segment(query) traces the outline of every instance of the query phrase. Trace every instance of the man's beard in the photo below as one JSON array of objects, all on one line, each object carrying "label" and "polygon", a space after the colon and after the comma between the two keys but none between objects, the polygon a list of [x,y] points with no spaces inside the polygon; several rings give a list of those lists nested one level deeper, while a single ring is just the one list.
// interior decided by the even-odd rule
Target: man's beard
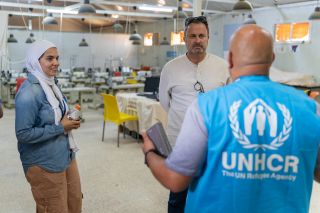
[{"label": "man's beard", "polygon": [[205,52],[205,48],[201,45],[194,45],[192,48],[192,53],[201,53]]}]

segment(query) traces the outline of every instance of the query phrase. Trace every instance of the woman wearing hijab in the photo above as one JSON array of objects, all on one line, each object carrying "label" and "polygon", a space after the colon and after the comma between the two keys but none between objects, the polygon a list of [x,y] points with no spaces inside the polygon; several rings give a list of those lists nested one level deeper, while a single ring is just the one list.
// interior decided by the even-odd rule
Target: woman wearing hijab
[{"label": "woman wearing hijab", "polygon": [[48,41],[42,40],[32,44],[27,53],[26,64],[28,71],[28,78],[24,82],[17,93],[15,101],[16,115],[16,120],[15,125],[18,142],[18,149],[27,181],[30,183],[33,196],[36,203],[37,213],[49,212],[70,213],[81,213],[82,197],[79,174],[75,157],[75,152],[79,149],[73,139],[71,131],[80,127],[80,121],[69,120],[66,115],[68,111],[68,106],[65,99],[57,85],[54,78],[58,71],[59,61],[59,57],[57,49],[55,45]]}]

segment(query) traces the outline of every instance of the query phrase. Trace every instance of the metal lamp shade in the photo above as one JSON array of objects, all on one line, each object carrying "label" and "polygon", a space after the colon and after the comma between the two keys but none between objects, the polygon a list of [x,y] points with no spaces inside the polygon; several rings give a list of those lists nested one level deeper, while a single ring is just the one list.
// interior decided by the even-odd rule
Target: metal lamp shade
[{"label": "metal lamp shade", "polygon": [[134,45],[140,45],[141,44],[140,41],[136,40],[131,43]]},{"label": "metal lamp shade", "polygon": [[310,15],[309,20],[320,20],[320,7],[316,7],[314,12]]},{"label": "metal lamp shade", "polygon": [[115,23],[112,27],[115,31],[119,31],[123,30],[123,26],[121,24],[117,23]]},{"label": "metal lamp shade", "polygon": [[163,41],[159,44],[162,45],[170,45],[170,44],[165,36],[164,38],[163,36]]},{"label": "metal lamp shade", "polygon": [[78,11],[79,14],[88,13],[96,13],[96,12],[95,8],[91,5],[90,4],[89,0],[85,0],[84,2],[85,3],[81,5]]},{"label": "metal lamp shade", "polygon": [[8,43],[17,43],[18,42],[16,38],[15,39],[13,34],[10,34],[8,39],[7,40]]},{"label": "metal lamp shade", "polygon": [[173,18],[175,19],[179,18],[180,19],[184,19],[188,17],[189,16],[185,13],[187,12],[182,11],[182,7],[179,6],[177,11],[175,13],[174,11]]},{"label": "metal lamp shade", "polygon": [[138,34],[135,30],[134,33],[130,35],[129,40],[135,41],[139,41],[143,39],[142,38],[140,34]]},{"label": "metal lamp shade", "polygon": [[249,14],[248,17],[248,19],[243,23],[244,25],[251,24],[257,24],[255,20],[253,18],[251,14]]},{"label": "metal lamp shade", "polygon": [[253,9],[253,8],[250,2],[245,0],[238,0],[238,2],[234,5],[233,10],[238,11],[252,11]]},{"label": "metal lamp shade", "polygon": [[52,13],[49,13],[48,16],[47,16],[42,20],[42,24],[47,25],[57,25],[58,23],[56,19],[52,16]]},{"label": "metal lamp shade", "polygon": [[79,44],[80,47],[85,47],[89,46],[85,39],[82,39],[80,43]]},{"label": "metal lamp shade", "polygon": [[32,39],[29,37],[27,38],[25,43],[28,43],[29,44],[34,42],[33,39]]}]

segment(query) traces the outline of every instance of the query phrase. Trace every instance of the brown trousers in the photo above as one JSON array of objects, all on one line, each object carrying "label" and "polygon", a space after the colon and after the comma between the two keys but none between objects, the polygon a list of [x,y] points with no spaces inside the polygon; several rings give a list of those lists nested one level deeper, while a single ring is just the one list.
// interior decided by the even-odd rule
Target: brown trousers
[{"label": "brown trousers", "polygon": [[82,206],[82,195],[81,191],[80,178],[77,165],[75,158],[71,163],[69,167],[65,171],[58,173],[52,173],[45,170],[38,166],[34,166],[30,167],[27,171],[26,177],[31,186],[32,193],[36,204],[36,213],[80,213]]}]

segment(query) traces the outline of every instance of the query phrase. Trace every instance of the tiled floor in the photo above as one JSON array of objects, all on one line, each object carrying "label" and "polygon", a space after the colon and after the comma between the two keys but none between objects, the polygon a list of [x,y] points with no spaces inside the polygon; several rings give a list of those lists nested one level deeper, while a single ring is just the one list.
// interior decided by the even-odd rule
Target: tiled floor
[{"label": "tiled floor", "polygon": [[[77,156],[84,195],[83,208],[83,213],[150,213],[162,213],[166,212],[166,203],[168,195],[168,191],[161,186],[152,176],[150,172],[143,163],[144,159],[140,148],[141,144],[137,144],[135,140],[129,137],[120,140],[120,148],[116,148],[116,127],[112,124],[108,124],[106,128],[105,141],[101,143],[102,125],[102,110],[96,111],[86,111],[84,114],[86,120],[78,130],[74,131],[75,139],[79,142],[81,150],[79,151]],[[1,164],[0,175],[0,212],[9,213],[30,213],[35,212],[34,207],[34,203],[29,186],[24,177],[16,146],[16,140],[14,130],[14,111],[5,109],[5,114],[4,118],[0,119],[0,160]],[[310,213],[319,213],[320,205],[320,185],[315,183]]]}]

